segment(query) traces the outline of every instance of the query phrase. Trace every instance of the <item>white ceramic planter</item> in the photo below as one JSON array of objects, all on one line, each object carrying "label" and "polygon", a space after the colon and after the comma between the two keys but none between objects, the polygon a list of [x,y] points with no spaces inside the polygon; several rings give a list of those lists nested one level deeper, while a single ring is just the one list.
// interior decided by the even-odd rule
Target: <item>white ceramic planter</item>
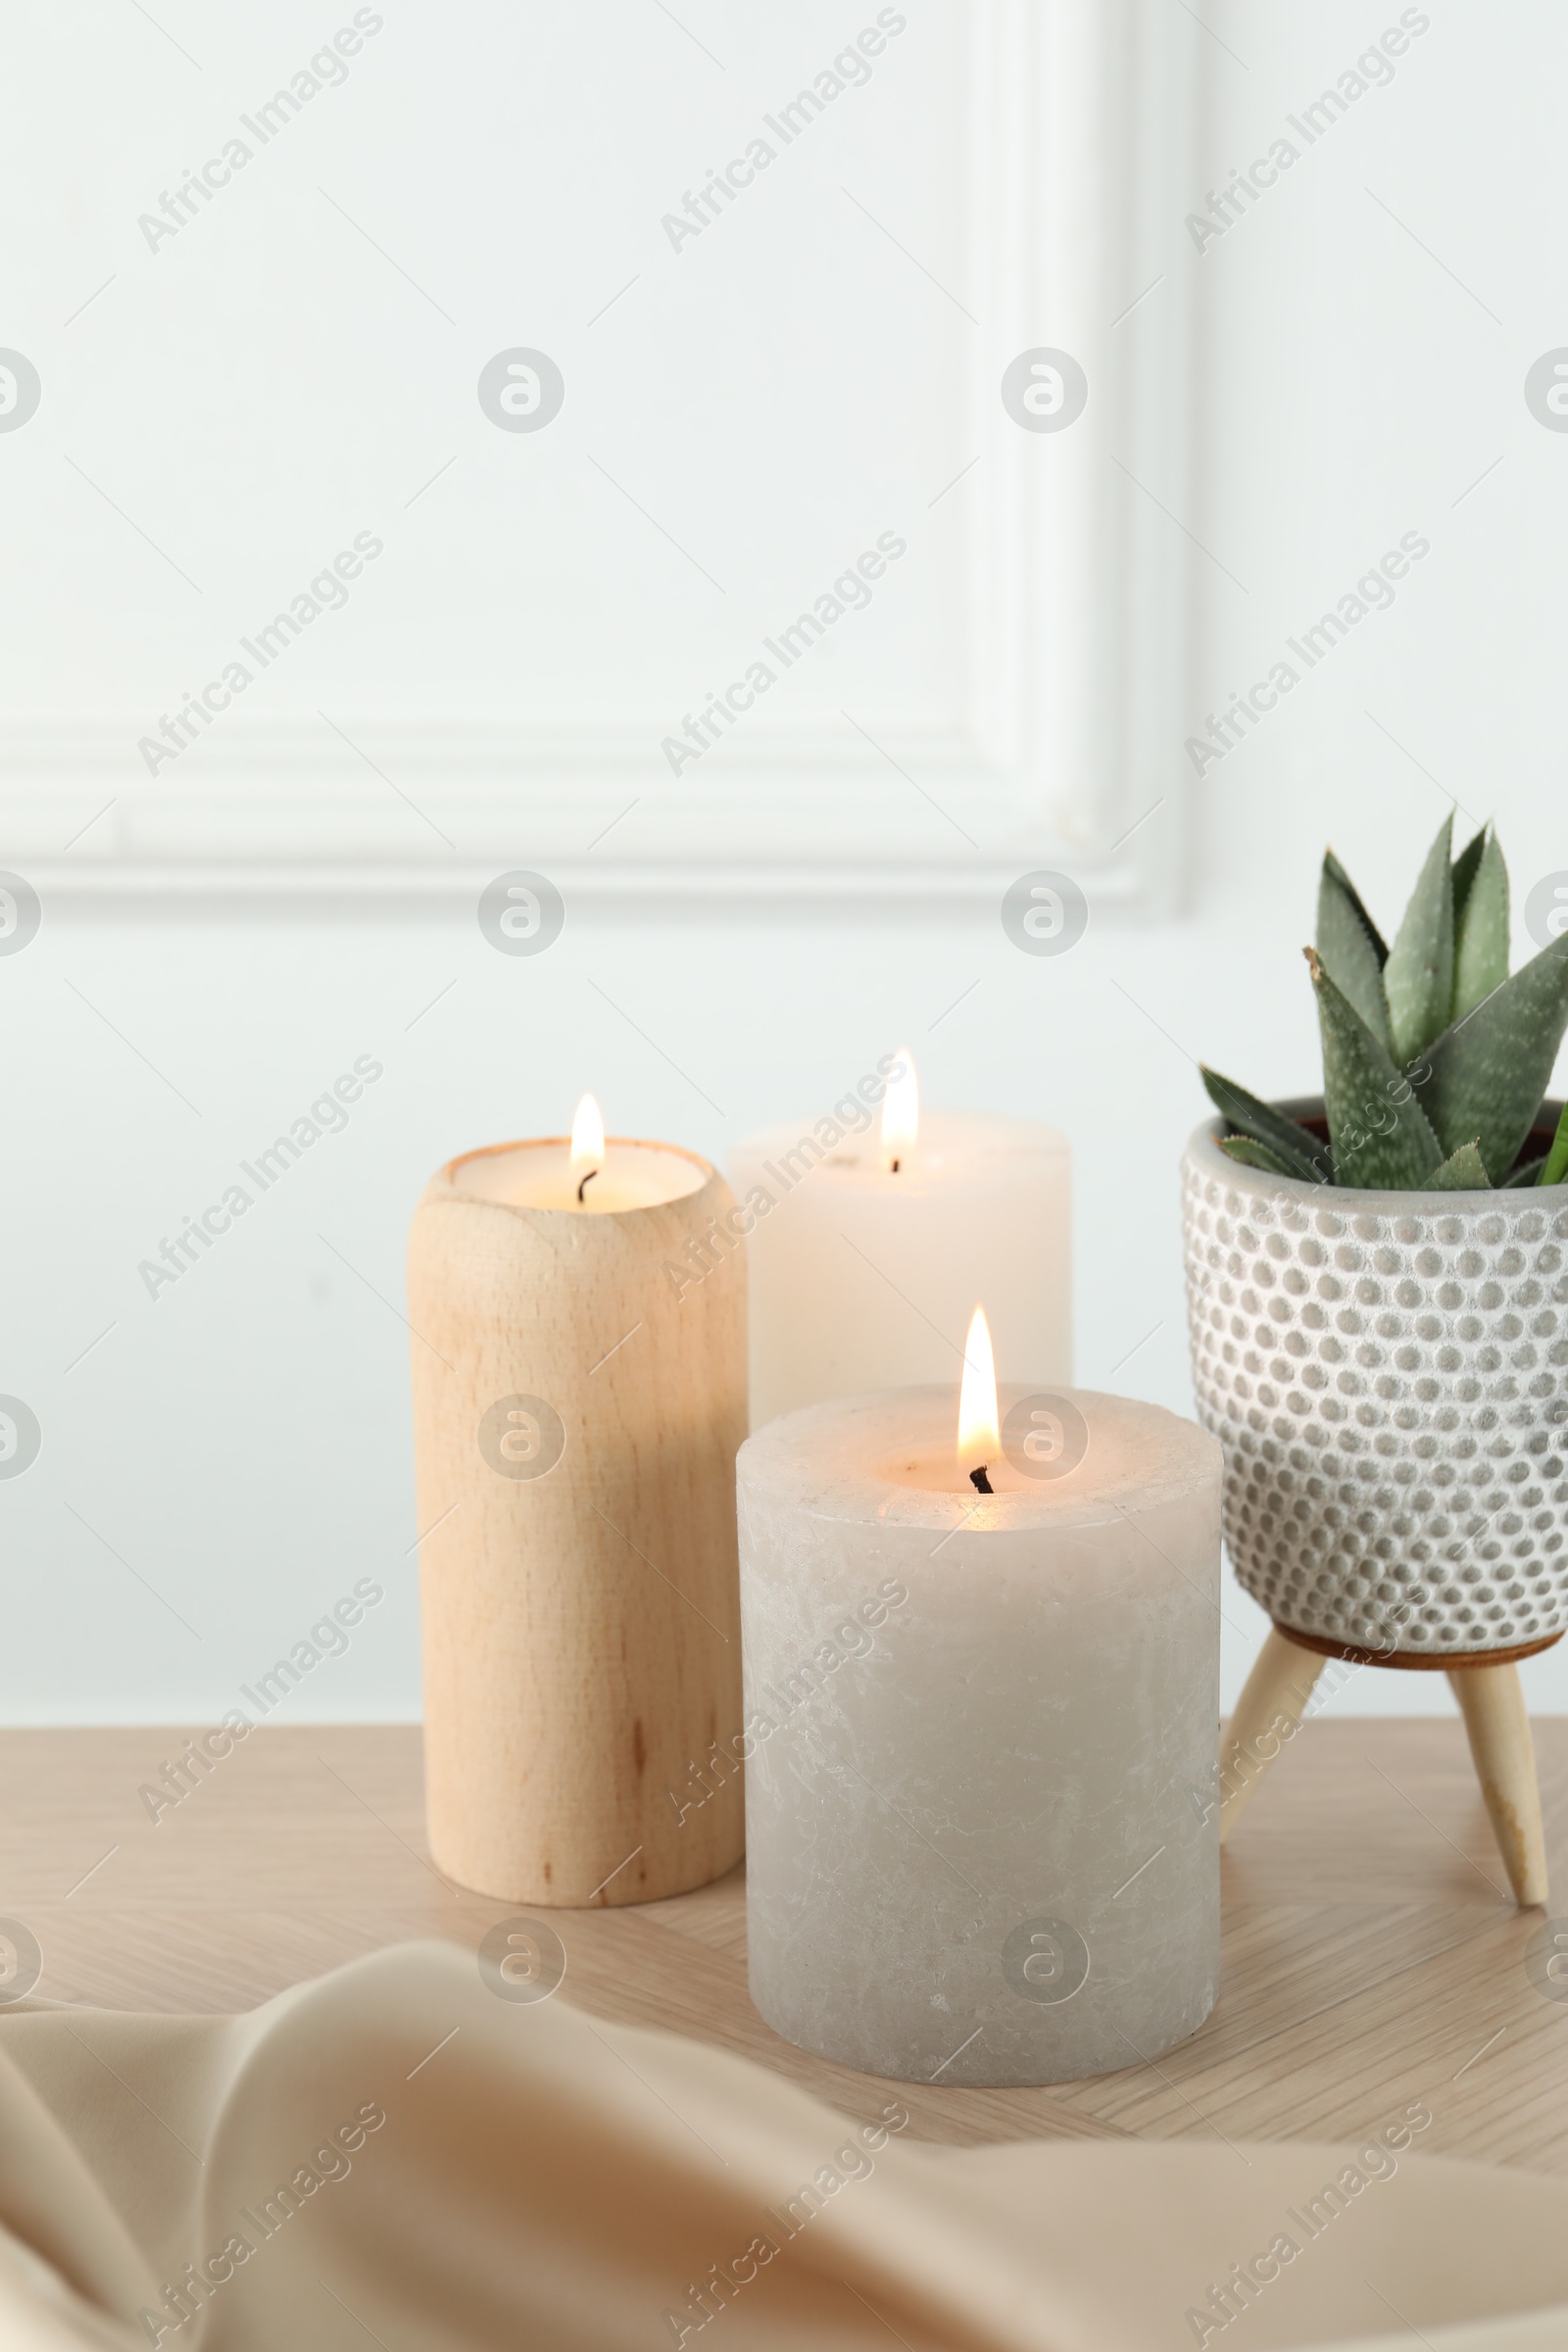
[{"label": "white ceramic planter", "polygon": [[[1568,1629],[1568,1188],[1435,1193],[1339,1190],[1243,1168],[1218,1150],[1219,1118],[1198,1129],[1184,1157],[1184,1233],[1194,1374],[1200,1417],[1225,1449],[1224,1532],[1238,1579],[1282,1629],[1411,1664],[1541,1646]],[[1320,1100],[1281,1103],[1296,1118],[1322,1113]],[[1546,1104],[1536,1140],[1544,1150],[1558,1109]]]}]

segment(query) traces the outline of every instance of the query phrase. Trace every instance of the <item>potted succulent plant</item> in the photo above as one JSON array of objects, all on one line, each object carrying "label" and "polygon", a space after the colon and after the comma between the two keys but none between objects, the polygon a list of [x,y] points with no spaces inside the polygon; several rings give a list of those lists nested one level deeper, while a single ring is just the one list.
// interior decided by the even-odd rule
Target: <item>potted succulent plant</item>
[{"label": "potted succulent plant", "polygon": [[1226,1829],[1300,1714],[1325,1659],[1449,1671],[1515,1892],[1524,1903],[1545,1899],[1539,1801],[1516,1660],[1559,1639],[1568,1620],[1568,1115],[1543,1101],[1568,1018],[1568,933],[1508,974],[1508,873],[1490,826],[1453,859],[1450,817],[1430,850],[1391,948],[1332,852],[1321,868],[1315,946],[1305,951],[1317,1001],[1323,1056],[1323,1096],[1269,1103],[1205,1068],[1202,1079],[1219,1114],[1197,1131],[1184,1159],[1184,1228],[1194,1370],[1200,1415],[1225,1447],[1225,1536],[1239,1579],[1275,1625],[1222,1744],[1221,1814]]}]

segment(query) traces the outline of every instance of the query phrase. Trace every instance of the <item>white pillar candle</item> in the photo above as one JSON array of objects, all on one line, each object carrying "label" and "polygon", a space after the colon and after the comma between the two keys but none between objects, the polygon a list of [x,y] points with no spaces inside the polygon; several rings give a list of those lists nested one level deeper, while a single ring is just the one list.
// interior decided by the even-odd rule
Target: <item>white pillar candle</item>
[{"label": "white pillar candle", "polygon": [[752,1427],[817,1400],[906,1383],[956,1381],[973,1299],[988,1299],[1001,1377],[1027,1384],[1060,1386],[1071,1379],[1070,1158],[1067,1140],[1048,1127],[996,1115],[914,1108],[913,1065],[906,1052],[888,1056],[823,1118],[781,1125],[739,1142],[730,1152],[727,1174],[748,1238]]},{"label": "white pillar candle", "polygon": [[1213,1761],[1217,1718],[1220,1447],[1204,1431],[1157,1407],[1100,1394],[1002,1392],[1003,1440],[962,1449],[995,1491],[980,1494],[955,1458],[953,1387],[876,1394],[815,1406],[778,1420],[747,1441],[739,1457],[751,1990],[762,2018],[797,2045],[878,2075],[957,2084],[1028,2084],[1073,2080],[1152,2059],[1198,2028],[1214,2002],[1218,1970],[1219,1874]]}]

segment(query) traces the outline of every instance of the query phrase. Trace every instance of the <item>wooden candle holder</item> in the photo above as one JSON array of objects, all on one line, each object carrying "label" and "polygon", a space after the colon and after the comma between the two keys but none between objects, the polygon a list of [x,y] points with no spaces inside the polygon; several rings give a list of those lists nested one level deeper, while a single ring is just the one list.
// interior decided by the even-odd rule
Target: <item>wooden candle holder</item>
[{"label": "wooden candle holder", "polygon": [[1373,1651],[1282,1626],[1275,1622],[1221,1738],[1219,1750],[1220,1837],[1223,1844],[1280,1747],[1295,1732],[1328,1659],[1406,1670],[1445,1670],[1461,1710],[1482,1793],[1516,1901],[1522,1907],[1545,1905],[1548,1886],[1541,1807],[1530,1724],[1517,1670],[1518,1661],[1552,1646],[1561,1633],[1507,1648],[1437,1655],[1404,1651]]},{"label": "wooden candle holder", "polygon": [[460,1180],[478,1152],[435,1175],[414,1215],[409,1264],[425,1696],[426,1797],[431,1850],[438,1867],[464,1886],[500,1898],[547,1906],[617,1905],[675,1894],[722,1875],[744,1850],[741,1776],[722,1772],[701,1805],[678,1801],[714,1744],[734,1755],[742,1722],[734,1460],[747,1432],[745,1268],[739,1246],[720,1246],[712,1227],[733,1205],[722,1177],[692,1153],[700,1185],[676,1200],[613,1213],[581,1214],[476,1197]]}]

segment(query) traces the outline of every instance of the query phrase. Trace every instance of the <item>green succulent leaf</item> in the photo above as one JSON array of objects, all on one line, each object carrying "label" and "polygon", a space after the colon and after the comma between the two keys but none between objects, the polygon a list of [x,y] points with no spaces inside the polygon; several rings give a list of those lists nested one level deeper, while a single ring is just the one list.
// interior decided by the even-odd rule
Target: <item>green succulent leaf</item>
[{"label": "green succulent leaf", "polygon": [[[1326,970],[1313,950],[1307,956],[1317,999],[1322,1042],[1326,1107],[1337,1183],[1367,1189],[1420,1189],[1446,1154],[1409,1083]],[[1446,861],[1443,878],[1447,891]]]},{"label": "green succulent leaf", "polygon": [[1494,835],[1489,830],[1481,836],[1481,851],[1461,906],[1457,864],[1454,870],[1455,930],[1453,998],[1450,1018],[1458,1021],[1507,979],[1509,944],[1509,888],[1506,866]]},{"label": "green succulent leaf", "polygon": [[1456,937],[1461,923],[1466,904],[1490,830],[1490,825],[1484,825],[1455,859],[1452,866],[1452,890]]},{"label": "green succulent leaf", "polygon": [[1453,995],[1454,920],[1450,857],[1452,817],[1450,812],[1431,847],[1395,940],[1383,974],[1395,1059],[1404,1064],[1419,1054],[1448,1024]]},{"label": "green succulent leaf", "polygon": [[1375,954],[1380,970],[1387,962],[1390,951],[1379,930],[1366,908],[1348,872],[1331,850],[1326,850],[1323,870],[1340,888],[1348,899]]},{"label": "green succulent leaf", "polygon": [[1326,970],[1384,1048],[1392,1054],[1393,1044],[1383,975],[1387,952],[1371,930],[1359,900],[1330,852],[1325,856],[1319,885],[1315,949]]},{"label": "green succulent leaf", "polygon": [[1316,946],[1306,951],[1319,1010],[1328,1145],[1300,1122],[1205,1067],[1203,1085],[1226,1119],[1222,1147],[1236,1163],[1298,1181],[1367,1190],[1481,1190],[1499,1186],[1568,1185],[1568,1107],[1544,1152],[1543,1097],[1568,1027],[1568,929],[1517,972],[1507,972],[1511,887],[1499,844],[1490,821],[1453,858],[1451,814],[1429,849],[1392,949],[1386,945],[1345,868],[1330,850],[1320,871]]},{"label": "green succulent leaf", "polygon": [[1292,1171],[1280,1158],[1265,1146],[1249,1136],[1240,1134],[1220,1139],[1220,1149],[1231,1158],[1240,1164],[1284,1177],[1291,1177]]},{"label": "green succulent leaf", "polygon": [[1547,1086],[1568,1018],[1568,935],[1565,931],[1441,1036],[1425,1054],[1426,1073],[1413,1073],[1421,1105],[1446,1152],[1478,1136],[1483,1159],[1488,1166],[1510,1170],[1528,1137]]},{"label": "green succulent leaf", "polygon": [[1472,1141],[1462,1146],[1442,1162],[1425,1180],[1423,1189],[1436,1191],[1493,1189],[1477,1144]]},{"label": "green succulent leaf", "polygon": [[1541,1166],[1538,1181],[1542,1184],[1561,1184],[1568,1175],[1568,1104],[1564,1105],[1549,1152]]},{"label": "green succulent leaf", "polygon": [[1329,1183],[1335,1181],[1331,1153],[1310,1132],[1211,1069],[1200,1064],[1201,1079],[1210,1099],[1236,1129],[1270,1152],[1282,1164],[1282,1171],[1304,1182]]}]

